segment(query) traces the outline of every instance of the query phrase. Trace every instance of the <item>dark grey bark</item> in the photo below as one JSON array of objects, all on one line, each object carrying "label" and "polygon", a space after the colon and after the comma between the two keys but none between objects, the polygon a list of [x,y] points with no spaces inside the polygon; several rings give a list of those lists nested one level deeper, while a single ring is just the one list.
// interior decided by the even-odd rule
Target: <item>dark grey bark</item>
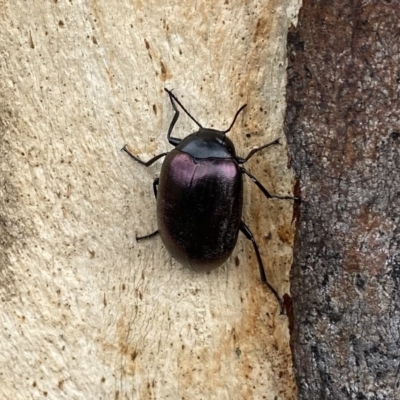
[{"label": "dark grey bark", "polygon": [[400,254],[399,250],[400,236],[399,222],[400,204],[400,109],[399,105],[400,69],[400,5],[398,1],[339,0],[330,2],[305,0],[300,15],[298,27],[289,33],[289,55],[286,126],[292,164],[299,178],[298,194],[303,199],[297,216],[298,224],[291,281],[293,308],[291,323],[291,340],[300,399],[400,399],[399,381],[400,361]]}]

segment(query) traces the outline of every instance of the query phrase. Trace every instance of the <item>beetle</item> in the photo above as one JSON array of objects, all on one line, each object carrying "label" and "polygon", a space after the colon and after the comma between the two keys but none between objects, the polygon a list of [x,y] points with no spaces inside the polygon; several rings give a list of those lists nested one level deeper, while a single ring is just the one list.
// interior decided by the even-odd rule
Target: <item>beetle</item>
[{"label": "beetle", "polygon": [[[165,157],[161,169],[160,177],[154,180],[153,188],[156,199],[158,229],[151,234],[135,238],[139,241],[159,234],[166,248],[178,262],[196,271],[209,271],[216,268],[225,262],[231,254],[236,244],[239,231],[243,233],[247,239],[251,241],[256,255],[262,282],[271,290],[278,302],[281,314],[283,314],[283,304],[281,298],[267,279],[257,244],[251,232],[242,219],[243,193],[243,174],[247,175],[259,188],[267,198],[296,200],[296,197],[272,195],[248,170],[241,166],[256,153],[268,147],[279,143],[279,139],[251,150],[245,158],[237,157],[233,142],[225,135],[232,129],[238,116],[247,105],[244,105],[237,111],[229,128],[223,131],[203,127],[184,107],[172,91],[165,89],[168,94],[175,113],[168,130],[167,136],[168,142],[176,148],[171,151],[157,155],[146,162],[130,152],[126,144],[122,149],[134,160],[147,167],[159,159]],[[199,130],[182,139],[170,136],[179,117],[178,105],[198,125]]]}]

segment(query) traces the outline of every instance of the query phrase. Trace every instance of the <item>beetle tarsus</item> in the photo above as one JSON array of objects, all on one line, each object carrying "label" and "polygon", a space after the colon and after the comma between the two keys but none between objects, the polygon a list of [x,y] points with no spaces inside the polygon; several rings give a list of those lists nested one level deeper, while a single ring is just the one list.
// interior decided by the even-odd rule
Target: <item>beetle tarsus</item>
[{"label": "beetle tarsus", "polygon": [[267,279],[262,261],[257,244],[251,232],[244,222],[241,220],[240,230],[252,243],[255,251],[261,277],[261,281],[269,288],[276,298],[278,302],[280,309],[280,315],[284,314],[284,309],[282,300],[273,286],[269,283]]}]

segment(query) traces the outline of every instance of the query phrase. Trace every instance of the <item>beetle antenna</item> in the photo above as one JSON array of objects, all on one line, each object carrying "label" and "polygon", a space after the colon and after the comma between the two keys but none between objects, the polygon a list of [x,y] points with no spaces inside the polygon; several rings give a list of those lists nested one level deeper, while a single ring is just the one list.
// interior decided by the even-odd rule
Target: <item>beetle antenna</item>
[{"label": "beetle antenna", "polygon": [[227,130],[222,132],[224,135],[230,131],[235,123],[236,120],[241,111],[248,105],[246,104],[244,104],[236,113],[232,122],[230,126]]},{"label": "beetle antenna", "polygon": [[203,128],[201,124],[191,115],[181,103],[175,95],[171,91],[166,88],[165,89],[165,90],[169,95],[171,99],[172,102],[172,100],[177,102],[177,103],[188,116],[201,128]]}]

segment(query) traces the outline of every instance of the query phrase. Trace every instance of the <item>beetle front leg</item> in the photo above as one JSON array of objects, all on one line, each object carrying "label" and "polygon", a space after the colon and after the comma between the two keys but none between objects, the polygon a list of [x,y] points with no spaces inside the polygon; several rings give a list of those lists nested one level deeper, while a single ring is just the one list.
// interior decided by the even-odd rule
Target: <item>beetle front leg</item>
[{"label": "beetle front leg", "polygon": [[162,157],[166,156],[168,154],[167,152],[165,153],[160,154],[154,157],[148,161],[147,162],[143,161],[139,158],[131,153],[127,148],[127,145],[123,145],[125,146],[121,149],[121,151],[125,151],[128,155],[136,161],[143,165],[147,167],[151,165],[156,161]]},{"label": "beetle front leg", "polygon": [[175,114],[169,128],[167,137],[169,141],[173,146],[177,146],[181,141],[181,139],[172,137],[170,136],[174,127],[175,124],[179,116],[179,112],[176,106],[175,102],[179,105],[186,114],[202,129],[202,125],[190,114],[174,94],[169,90],[165,88],[164,90],[168,93],[172,106],[175,112]]},{"label": "beetle front leg", "polygon": [[290,196],[284,196],[274,195],[270,194],[264,186],[248,171],[243,167],[240,167],[241,171],[249,176],[251,180],[255,183],[267,198],[281,199],[290,200],[299,200],[299,198],[298,197]]},{"label": "beetle front leg", "polygon": [[241,220],[240,229],[240,230],[246,237],[248,239],[252,242],[256,255],[257,260],[259,267],[260,274],[261,278],[261,281],[269,288],[276,298],[278,302],[280,309],[280,314],[284,314],[283,303],[277,292],[273,287],[268,281],[265,272],[261,257],[259,251],[258,247],[254,238],[251,232],[244,222],[242,221]]},{"label": "beetle front leg", "polygon": [[181,139],[172,137],[171,136],[172,131],[179,117],[179,112],[175,104],[174,100],[174,96],[171,91],[165,88],[165,90],[168,94],[173,108],[175,112],[174,116],[170,124],[168,131],[167,136],[169,143],[173,145],[173,146],[177,146],[181,141]]}]

